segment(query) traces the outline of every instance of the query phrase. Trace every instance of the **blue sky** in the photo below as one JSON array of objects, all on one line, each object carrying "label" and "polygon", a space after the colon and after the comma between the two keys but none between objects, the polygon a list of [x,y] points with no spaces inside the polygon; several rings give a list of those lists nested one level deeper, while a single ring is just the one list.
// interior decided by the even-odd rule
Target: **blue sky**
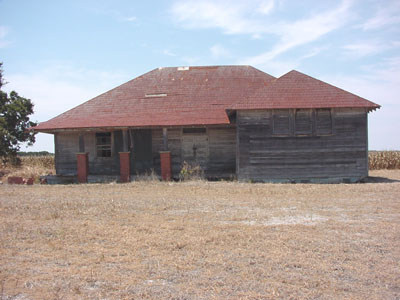
[{"label": "blue sky", "polygon": [[[45,121],[95,96],[148,71],[161,66],[217,65],[247,64],[278,77],[294,69],[332,84],[382,105],[382,109],[369,114],[369,144],[371,149],[400,149],[400,139],[398,134],[400,110],[399,100],[400,90],[400,1],[345,0],[341,1],[300,1],[278,0],[230,1],[187,0],[165,1],[44,1],[0,0],[0,59],[3,63],[5,79],[9,82],[4,89],[9,91],[13,89],[23,96],[31,99],[35,104],[34,120]],[[24,150],[38,151],[43,150],[53,151],[53,135],[39,134],[35,146]]]}]

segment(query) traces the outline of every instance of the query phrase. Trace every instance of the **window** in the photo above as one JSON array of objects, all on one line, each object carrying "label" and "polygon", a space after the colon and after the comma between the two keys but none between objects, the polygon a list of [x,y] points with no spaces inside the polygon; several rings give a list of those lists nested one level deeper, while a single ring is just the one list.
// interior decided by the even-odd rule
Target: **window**
[{"label": "window", "polygon": [[313,118],[312,117],[312,110],[310,109],[297,109],[295,112],[295,134],[298,135],[311,135],[312,133]]},{"label": "window", "polygon": [[332,134],[332,121],[331,110],[329,109],[316,109],[316,121],[315,119],[316,133],[318,135],[328,135]]},{"label": "window", "polygon": [[289,135],[290,133],[290,112],[287,108],[287,110],[275,110],[273,114],[273,134],[276,135]]},{"label": "window", "polygon": [[111,157],[111,132],[104,132],[100,133],[96,133],[96,143],[97,157]]},{"label": "window", "polygon": [[183,134],[205,134],[206,132],[206,128],[183,128]]}]

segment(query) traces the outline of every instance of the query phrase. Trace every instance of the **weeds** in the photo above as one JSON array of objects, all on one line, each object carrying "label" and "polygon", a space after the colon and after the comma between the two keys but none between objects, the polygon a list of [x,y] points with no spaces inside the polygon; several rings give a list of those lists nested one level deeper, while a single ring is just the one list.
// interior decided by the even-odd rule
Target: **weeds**
[{"label": "weeds", "polygon": [[185,161],[184,161],[181,168],[179,175],[179,179],[182,181],[196,180],[200,180],[205,178],[203,169],[202,169],[200,165],[196,164],[190,164]]}]

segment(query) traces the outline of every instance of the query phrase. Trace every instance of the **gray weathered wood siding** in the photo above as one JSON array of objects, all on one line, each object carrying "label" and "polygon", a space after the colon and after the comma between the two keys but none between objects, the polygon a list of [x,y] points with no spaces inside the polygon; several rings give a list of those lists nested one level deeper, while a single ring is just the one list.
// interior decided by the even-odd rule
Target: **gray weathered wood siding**
[{"label": "gray weathered wood siding", "polygon": [[223,177],[227,178],[235,175],[236,171],[236,127],[228,127],[214,128],[210,127],[208,130],[209,142],[209,161],[208,166],[207,175],[211,177]]},{"label": "gray weathered wood siding", "polygon": [[[351,180],[359,179],[368,175],[367,146],[367,112],[363,109],[334,109],[332,113],[332,130],[331,135],[325,123],[314,123],[311,134],[296,135],[295,119],[296,115],[295,110],[287,110],[288,114],[280,110],[275,115],[272,110],[237,111],[237,117],[238,136],[237,161],[238,180],[270,181],[332,181],[340,179]],[[300,120],[298,129],[299,133],[306,133],[310,131],[310,126],[305,120],[307,112],[301,111],[297,116]],[[320,111],[318,118],[322,118],[324,111]],[[315,120],[315,110],[312,113]],[[279,125],[273,129],[274,124]]]},{"label": "gray weathered wood siding", "polygon": [[63,132],[61,133],[54,133],[55,151],[55,167],[57,175],[76,175],[77,171],[77,162],[76,153],[79,152],[79,135],[76,133]]},{"label": "gray weathered wood siding", "polygon": [[[119,152],[122,151],[122,136],[121,131],[114,131],[112,135],[112,157],[97,157],[96,149],[95,132],[87,132],[83,133],[84,147],[85,147],[84,151],[89,153],[89,175],[119,175]],[[77,171],[76,160],[76,155],[79,151],[79,132],[61,132],[55,134],[55,150],[56,172],[60,175],[76,175]]]}]

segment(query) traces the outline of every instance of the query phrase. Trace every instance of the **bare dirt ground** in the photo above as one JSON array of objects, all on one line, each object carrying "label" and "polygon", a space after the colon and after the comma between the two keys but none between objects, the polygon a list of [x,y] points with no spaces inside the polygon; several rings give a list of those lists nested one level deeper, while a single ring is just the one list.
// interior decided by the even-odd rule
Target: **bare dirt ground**
[{"label": "bare dirt ground", "polygon": [[105,184],[57,186],[0,186],[0,299],[400,299],[400,170],[371,172],[373,183],[324,185],[300,184],[254,184],[231,182],[201,182],[175,183],[141,182],[126,184]]}]

